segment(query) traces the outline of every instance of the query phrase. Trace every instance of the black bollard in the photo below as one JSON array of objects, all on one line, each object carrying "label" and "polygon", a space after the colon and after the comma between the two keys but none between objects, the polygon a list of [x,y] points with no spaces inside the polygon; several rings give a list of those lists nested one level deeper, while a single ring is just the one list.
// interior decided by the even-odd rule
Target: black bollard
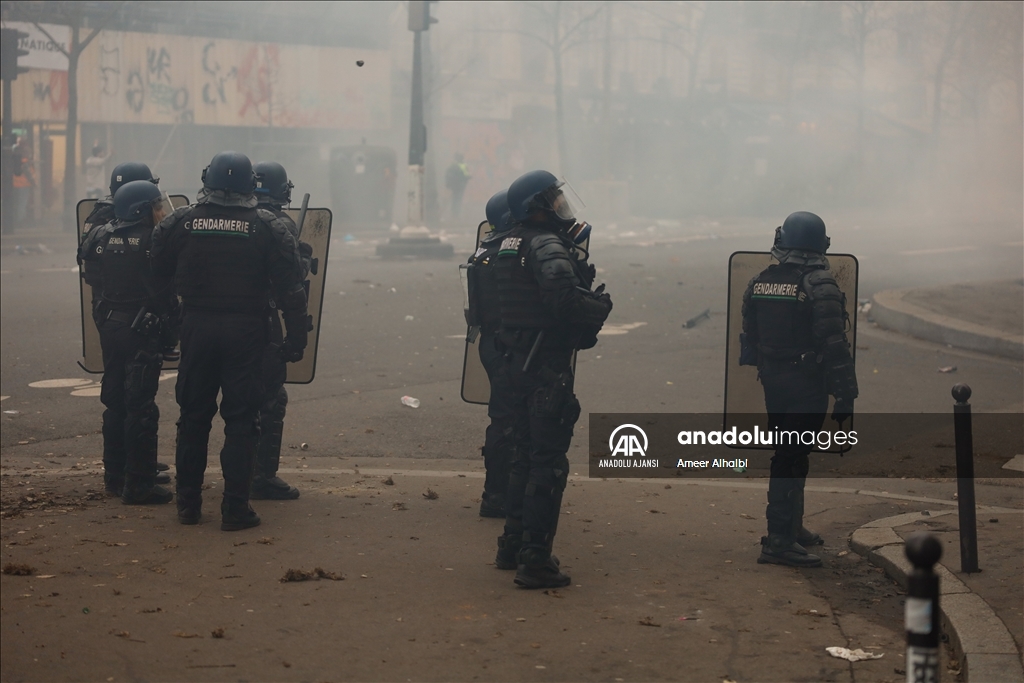
[{"label": "black bollard", "polygon": [[906,683],[938,683],[940,671],[939,579],[933,568],[942,555],[942,545],[936,537],[926,532],[917,532],[905,541],[905,555],[915,567],[908,578],[908,592],[905,606],[906,650]]},{"label": "black bollard", "polygon": [[967,384],[957,384],[952,389],[952,395],[956,402],[954,406],[954,420],[958,501],[961,572],[972,573],[980,571],[978,561],[975,489],[974,484],[973,447],[971,405],[967,402],[973,393]]}]

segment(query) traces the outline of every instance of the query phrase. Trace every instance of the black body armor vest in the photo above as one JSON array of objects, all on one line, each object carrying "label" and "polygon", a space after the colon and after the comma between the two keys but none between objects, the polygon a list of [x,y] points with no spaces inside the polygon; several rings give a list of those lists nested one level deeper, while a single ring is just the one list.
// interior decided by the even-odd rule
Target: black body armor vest
[{"label": "black body armor vest", "polygon": [[256,208],[228,207],[204,202],[192,208],[184,219],[187,241],[179,256],[177,275],[177,289],[186,306],[198,309],[258,313],[266,308],[269,295],[267,288],[268,274],[264,256],[260,248],[258,232],[260,220]]},{"label": "black body armor vest", "polygon": [[151,269],[149,258],[152,230],[148,223],[140,222],[126,227],[106,226],[92,248],[94,253],[90,259],[99,263],[99,285],[96,299],[102,300],[111,310],[134,312],[145,306],[152,312],[157,313],[164,307],[171,282],[165,278],[158,278]]},{"label": "black body armor vest", "polygon": [[556,326],[558,322],[544,304],[540,287],[532,271],[532,264],[528,263],[533,238],[553,234],[549,231],[520,225],[514,228],[501,240],[495,261],[495,274],[498,287],[502,326],[506,328],[548,328]]},{"label": "black body armor vest", "polygon": [[805,353],[816,349],[812,333],[812,313],[808,296],[802,285],[802,281],[807,271],[801,268],[778,265],[772,265],[752,282],[751,301],[755,307],[758,333],[758,349],[764,358],[775,360],[795,360]]}]

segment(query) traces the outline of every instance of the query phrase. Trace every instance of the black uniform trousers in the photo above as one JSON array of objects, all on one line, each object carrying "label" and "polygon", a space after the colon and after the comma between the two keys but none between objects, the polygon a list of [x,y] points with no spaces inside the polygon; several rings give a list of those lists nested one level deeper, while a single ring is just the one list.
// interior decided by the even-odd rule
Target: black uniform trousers
[{"label": "black uniform trousers", "polygon": [[479,343],[479,356],[490,382],[490,394],[487,413],[490,420],[485,432],[484,456],[485,472],[484,497],[498,496],[503,500],[507,492],[509,477],[515,450],[513,435],[515,416],[512,392],[508,384],[507,373],[503,372],[504,353],[497,348],[494,332],[481,332]]},{"label": "black uniform trousers", "polygon": [[155,402],[162,362],[158,340],[135,333],[128,322],[109,319],[98,324],[104,367],[100,399],[105,407],[103,415],[103,457],[105,486],[118,494],[126,477],[143,478],[155,476],[157,461],[157,435],[159,419],[159,410]]},{"label": "black uniform trousers", "polygon": [[269,479],[275,477],[279,468],[284,424],[288,395],[284,385],[287,378],[287,365],[281,358],[279,353],[284,338],[281,320],[277,309],[269,309],[266,315],[268,330],[268,343],[263,354],[262,365],[264,392],[260,412],[260,422],[261,432],[257,451],[256,466],[256,474]]},{"label": "black uniform trousers", "polygon": [[209,435],[213,418],[218,410],[217,395],[221,393],[220,414],[225,423],[225,440],[220,456],[224,480],[224,499],[230,505],[247,504],[259,435],[259,411],[263,396],[262,360],[267,344],[266,316],[261,313],[231,313],[190,310],[186,307],[181,330],[181,356],[176,387],[176,396],[180,411],[176,460],[178,507],[188,507],[200,503],[203,480],[207,464]]},{"label": "black uniform trousers", "polygon": [[[799,361],[786,362],[766,361],[759,372],[764,391],[769,429],[781,432],[789,430],[818,432],[823,425],[828,404],[828,399],[823,376],[819,370],[801,367]],[[770,477],[766,515],[769,534],[795,535],[794,519],[802,516],[802,493],[809,466],[808,456],[814,446],[784,442],[775,444],[775,453],[771,459]]]},{"label": "black uniform trousers", "polygon": [[557,526],[562,496],[567,482],[569,467],[567,452],[571,443],[573,428],[580,415],[580,405],[573,392],[573,378],[571,364],[572,349],[539,349],[525,373],[523,367],[529,352],[520,348],[507,352],[503,369],[509,388],[515,420],[514,429],[516,448],[506,502],[505,535],[522,535],[522,551],[533,549],[549,552]]}]

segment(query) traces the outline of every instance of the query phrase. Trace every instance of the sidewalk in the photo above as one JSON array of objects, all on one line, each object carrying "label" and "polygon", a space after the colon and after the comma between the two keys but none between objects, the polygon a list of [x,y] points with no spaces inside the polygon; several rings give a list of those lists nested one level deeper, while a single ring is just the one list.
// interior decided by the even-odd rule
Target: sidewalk
[{"label": "sidewalk", "polygon": [[1024,356],[1024,279],[952,284],[938,287],[881,291],[873,297],[868,319],[882,327],[930,341],[1019,360]]},{"label": "sidewalk", "polygon": [[965,681],[972,683],[1024,683],[1021,653],[1024,649],[1024,518],[1021,510],[977,506],[979,573],[965,574],[960,572],[959,527],[956,509],[932,510],[902,514],[868,523],[853,533],[850,546],[905,587],[912,568],[904,553],[904,540],[915,532],[926,531],[937,536],[943,545],[943,555],[936,570],[940,578],[940,606],[943,630],[949,637]]},{"label": "sidewalk", "polygon": [[[826,538],[823,569],[799,569],[755,564],[764,523],[766,481],[602,481],[574,475],[567,490],[555,549],[574,584],[558,591],[524,591],[491,564],[501,521],[477,517],[483,469],[477,461],[372,460],[346,458],[289,456],[282,474],[304,492],[296,502],[253,502],[265,523],[241,533],[219,531],[219,481],[207,492],[202,525],[179,526],[172,506],[134,507],[101,496],[96,462],[44,453],[44,443],[4,449],[2,563],[34,567],[32,576],[0,576],[0,630],[4,644],[0,680],[460,680],[573,681],[577,680],[790,681],[902,680],[904,648],[902,590],[848,546],[850,534],[876,519],[950,504],[953,484],[884,480],[887,491],[877,491],[880,480],[809,481],[806,523]],[[852,663],[830,656],[824,649],[833,645],[883,654],[883,658]],[[289,569],[311,571],[318,567],[345,579],[281,583]],[[77,452],[95,452],[99,435],[87,435],[73,443]],[[993,577],[1012,576],[982,554],[982,563]],[[1012,501],[1006,489],[991,487],[989,500]]]}]

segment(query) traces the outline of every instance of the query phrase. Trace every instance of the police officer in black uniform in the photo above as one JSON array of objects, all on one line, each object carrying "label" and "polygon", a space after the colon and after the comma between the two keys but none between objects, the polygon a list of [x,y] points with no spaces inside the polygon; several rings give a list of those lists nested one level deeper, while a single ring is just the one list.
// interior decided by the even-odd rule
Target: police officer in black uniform
[{"label": "police officer in black uniform", "polygon": [[504,352],[503,373],[510,389],[515,417],[516,450],[506,501],[507,517],[503,536],[499,538],[495,565],[506,570],[516,566],[515,584],[528,588],[564,587],[571,582],[551,553],[569,468],[567,453],[581,406],[573,391],[574,380],[571,359],[575,349],[592,348],[597,342],[597,335],[613,305],[601,287],[591,292],[596,269],[582,261],[568,232],[578,227],[572,206],[555,176],[546,171],[532,171],[513,182],[508,191],[510,214],[517,223],[502,240],[494,262],[502,315],[497,347]]},{"label": "police officer in black uniform", "polygon": [[[251,490],[251,498],[256,499],[289,500],[299,498],[299,490],[278,477],[284,424],[288,395],[284,386],[287,376],[287,363],[281,358],[280,350],[284,337],[276,302],[270,298],[266,312],[270,342],[265,351],[263,359],[264,398],[260,412],[261,433],[257,450],[256,467]],[[275,162],[259,162],[252,167],[256,176],[255,194],[259,207],[274,214],[287,228],[298,243],[302,268],[302,279],[306,279],[310,268],[312,249],[309,244],[299,241],[299,229],[283,208],[290,203],[293,186],[283,166]]]},{"label": "police officer in black uniform", "polygon": [[[830,394],[836,398],[832,418],[840,424],[852,415],[858,388],[846,330],[848,323],[844,294],[839,288],[824,255],[830,244],[823,220],[813,213],[795,212],[777,229],[772,254],[778,261],[751,280],[743,296],[743,337],[741,341],[741,364],[757,365],[764,391],[770,430],[818,431],[824,423]],[[766,513],[768,536],[762,538],[762,551],[757,562],[804,567],[821,566],[821,558],[808,552],[804,546],[823,544],[821,537],[803,527],[804,486],[809,467],[808,455],[813,447],[800,444],[778,443],[772,460]]]},{"label": "police officer in black uniform", "polygon": [[147,180],[135,180],[122,185],[113,195],[114,221],[90,228],[80,247],[78,258],[85,280],[93,289],[93,316],[99,332],[104,364],[101,399],[106,409],[103,415],[104,461],[104,484],[109,495],[119,495],[126,504],[169,503],[173,496],[170,491],[156,484],[159,411],[155,401],[164,354],[171,356],[177,343],[178,301],[171,278],[154,275],[149,263],[153,227],[170,212],[170,201],[157,185]]},{"label": "police officer in black uniform", "polygon": [[125,162],[115,167],[112,172],[110,180],[110,193],[107,197],[97,200],[83,226],[83,235],[88,233],[93,227],[102,226],[115,220],[114,197],[118,189],[126,183],[138,180],[145,180],[157,185],[160,179],[154,177],[148,165],[138,162]]},{"label": "police officer in black uniform", "polygon": [[175,395],[181,409],[177,437],[176,466],[179,522],[196,525],[201,515],[201,491],[206,467],[209,432],[218,409],[217,396],[221,391],[220,413],[225,422],[225,439],[220,459],[224,477],[221,530],[234,531],[258,525],[261,520],[248,503],[259,434],[259,410],[263,395],[262,360],[267,344],[266,307],[270,295],[284,313],[287,336],[279,351],[284,362],[300,360],[307,341],[308,322],[299,253],[295,238],[276,215],[256,206],[255,177],[249,158],[237,152],[224,152],[215,156],[203,174],[203,186],[196,204],[176,211],[156,227],[153,238],[153,268],[160,275],[173,275],[184,307],[181,335],[181,357]]},{"label": "police officer in black uniform", "polygon": [[485,207],[486,221],[491,227],[490,233],[485,236],[476,252],[468,259],[469,299],[468,323],[479,330],[479,356],[490,383],[490,395],[488,405],[489,424],[486,430],[483,451],[485,470],[485,481],[479,513],[481,517],[506,518],[505,499],[515,447],[513,437],[514,409],[510,401],[511,396],[502,372],[503,354],[496,346],[496,335],[501,322],[500,302],[495,276],[494,259],[502,240],[511,227],[511,222],[506,191],[502,190],[490,198]]}]

